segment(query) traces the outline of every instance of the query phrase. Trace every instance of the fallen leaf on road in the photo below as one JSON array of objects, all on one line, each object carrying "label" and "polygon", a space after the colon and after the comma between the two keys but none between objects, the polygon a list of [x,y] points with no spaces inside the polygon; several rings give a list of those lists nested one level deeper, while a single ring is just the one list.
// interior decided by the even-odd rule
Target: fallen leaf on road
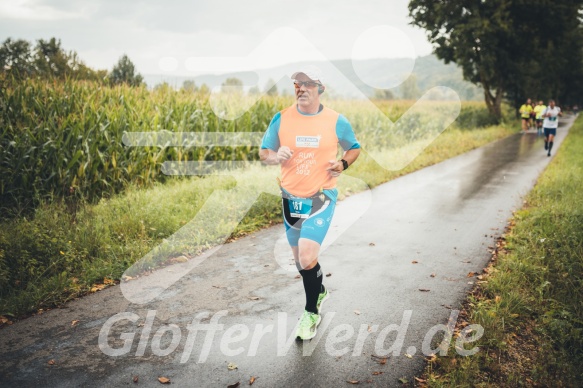
[{"label": "fallen leaf on road", "polygon": [[56,360],[52,359],[48,361],[48,365],[55,365],[55,361]]},{"label": "fallen leaf on road", "polygon": [[74,320],[71,322],[71,326],[76,326],[79,322],[79,320]]},{"label": "fallen leaf on road", "polygon": [[412,359],[413,356],[407,353],[403,354],[408,358]]},{"label": "fallen leaf on road", "polygon": [[468,279],[470,277],[472,277],[476,275],[476,272],[470,271],[467,275]]},{"label": "fallen leaf on road", "polygon": [[412,261],[413,264],[417,264],[419,262],[415,260]]},{"label": "fallen leaf on road", "polygon": [[407,378],[403,377],[399,378],[398,381],[402,384],[408,384],[408,382],[409,382]]},{"label": "fallen leaf on road", "polygon": [[250,297],[248,297],[249,299],[254,300],[258,300],[261,298],[254,296]]},{"label": "fallen leaf on road", "polygon": [[326,276],[327,277],[329,277],[333,275],[331,273],[327,273]]},{"label": "fallen leaf on road", "polygon": [[373,354],[373,355],[370,356],[375,359],[378,363],[382,365],[386,364],[387,360],[387,357],[383,357],[379,356]]},{"label": "fallen leaf on road", "polygon": [[359,381],[357,380],[347,380],[347,382],[354,385],[359,384]]},{"label": "fallen leaf on road", "polygon": [[238,388],[240,386],[240,382],[237,382],[233,384],[227,386],[227,388]]},{"label": "fallen leaf on road", "polygon": [[107,286],[104,284],[95,284],[90,290],[91,293],[93,293],[101,290],[105,288]]},{"label": "fallen leaf on road", "polygon": [[420,288],[419,291],[424,292],[430,292],[430,289]]},{"label": "fallen leaf on road", "polygon": [[380,371],[376,371],[371,373],[373,374],[371,375],[376,375],[374,376],[379,375],[385,373]]},{"label": "fallen leaf on road", "polygon": [[139,376],[133,376],[133,381],[134,383],[138,383],[139,378],[137,377]]},{"label": "fallen leaf on road", "polygon": [[249,385],[251,385],[255,382],[256,378],[256,377],[253,376],[250,378]]},{"label": "fallen leaf on road", "polygon": [[369,246],[375,246],[375,243],[371,242],[370,244],[369,242]]},{"label": "fallen leaf on road", "polygon": [[425,383],[426,381],[426,380],[416,377],[414,377],[415,380],[421,383]]},{"label": "fallen leaf on road", "polygon": [[170,379],[165,377],[159,377],[158,380],[161,384],[170,384]]},{"label": "fallen leaf on road", "polygon": [[358,310],[354,310],[354,312],[356,315],[360,315],[362,313]]},{"label": "fallen leaf on road", "polygon": [[437,274],[433,273],[429,276],[433,278],[437,276],[435,275]]},{"label": "fallen leaf on road", "polygon": [[229,363],[227,366],[229,370],[234,370],[238,368],[238,366],[237,365],[233,363]]}]

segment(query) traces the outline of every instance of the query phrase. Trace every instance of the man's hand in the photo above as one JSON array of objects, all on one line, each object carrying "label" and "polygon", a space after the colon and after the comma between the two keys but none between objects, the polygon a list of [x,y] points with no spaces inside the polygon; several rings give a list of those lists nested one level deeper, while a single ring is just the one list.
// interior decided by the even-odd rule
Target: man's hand
[{"label": "man's hand", "polygon": [[325,170],[329,171],[332,176],[333,177],[337,177],[341,174],[344,169],[343,167],[343,163],[341,161],[331,160],[329,162],[330,166]]},{"label": "man's hand", "polygon": [[261,149],[259,153],[260,159],[264,164],[271,165],[275,165],[283,163],[291,158],[293,152],[290,148],[286,146],[281,146],[277,152],[269,149]]},{"label": "man's hand", "polygon": [[288,160],[292,157],[293,153],[293,151],[287,146],[283,146],[278,149],[277,154],[277,161],[278,163],[282,163]]}]

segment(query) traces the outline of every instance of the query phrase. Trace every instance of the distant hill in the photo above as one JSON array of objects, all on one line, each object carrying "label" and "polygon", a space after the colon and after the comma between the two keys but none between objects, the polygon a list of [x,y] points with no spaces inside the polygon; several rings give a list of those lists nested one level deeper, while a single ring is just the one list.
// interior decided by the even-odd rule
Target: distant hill
[{"label": "distant hill", "polygon": [[[185,80],[194,80],[197,86],[204,84],[210,87],[217,87],[228,78],[235,77],[242,80],[246,88],[256,86],[263,91],[269,79],[273,79],[276,83],[279,92],[286,90],[291,94],[293,90],[289,76],[303,65],[310,64],[318,66],[322,71],[325,83],[330,94],[344,97],[357,98],[371,97],[374,93],[374,88],[368,85],[359,78],[354,69],[352,60],[346,59],[327,62],[299,62],[267,69],[261,69],[254,72],[238,72],[215,75],[185,76],[159,75],[144,75],[144,79],[150,88],[165,81],[174,88],[180,88]],[[416,77],[418,89],[422,92],[436,86],[446,86],[455,90],[462,100],[483,100],[483,93],[482,89],[462,79],[462,71],[454,64],[445,64],[433,55],[416,58],[412,72]],[[397,99],[402,95],[397,80],[405,74],[408,74],[411,67],[412,59],[370,59],[357,62],[359,72],[367,75],[367,79],[374,80],[375,85],[387,85]]]}]

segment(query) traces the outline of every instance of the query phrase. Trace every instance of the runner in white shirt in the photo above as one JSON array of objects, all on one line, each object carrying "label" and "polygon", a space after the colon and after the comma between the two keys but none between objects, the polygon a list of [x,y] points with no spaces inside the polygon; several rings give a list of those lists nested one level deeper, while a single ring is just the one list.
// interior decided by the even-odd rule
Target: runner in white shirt
[{"label": "runner in white shirt", "polygon": [[562,114],[560,107],[555,106],[555,101],[550,99],[549,104],[543,112],[542,117],[544,118],[543,125],[545,140],[545,150],[548,150],[547,156],[551,157],[551,150],[553,146],[553,140],[556,135],[556,131],[558,127],[558,117],[563,115]]}]

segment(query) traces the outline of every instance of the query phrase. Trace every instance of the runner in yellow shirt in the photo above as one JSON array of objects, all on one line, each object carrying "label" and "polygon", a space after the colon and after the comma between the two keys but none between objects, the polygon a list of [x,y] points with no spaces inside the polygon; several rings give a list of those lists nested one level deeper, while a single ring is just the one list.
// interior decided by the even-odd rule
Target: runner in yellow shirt
[{"label": "runner in yellow shirt", "polygon": [[530,115],[533,110],[531,103],[531,99],[529,97],[524,104],[520,107],[519,112],[521,116],[523,133],[527,133],[529,126]]},{"label": "runner in yellow shirt", "polygon": [[537,132],[537,136],[541,136],[542,135],[543,123],[543,119],[542,114],[546,107],[541,99],[535,107],[534,106],[534,111],[536,115],[535,117]]}]

